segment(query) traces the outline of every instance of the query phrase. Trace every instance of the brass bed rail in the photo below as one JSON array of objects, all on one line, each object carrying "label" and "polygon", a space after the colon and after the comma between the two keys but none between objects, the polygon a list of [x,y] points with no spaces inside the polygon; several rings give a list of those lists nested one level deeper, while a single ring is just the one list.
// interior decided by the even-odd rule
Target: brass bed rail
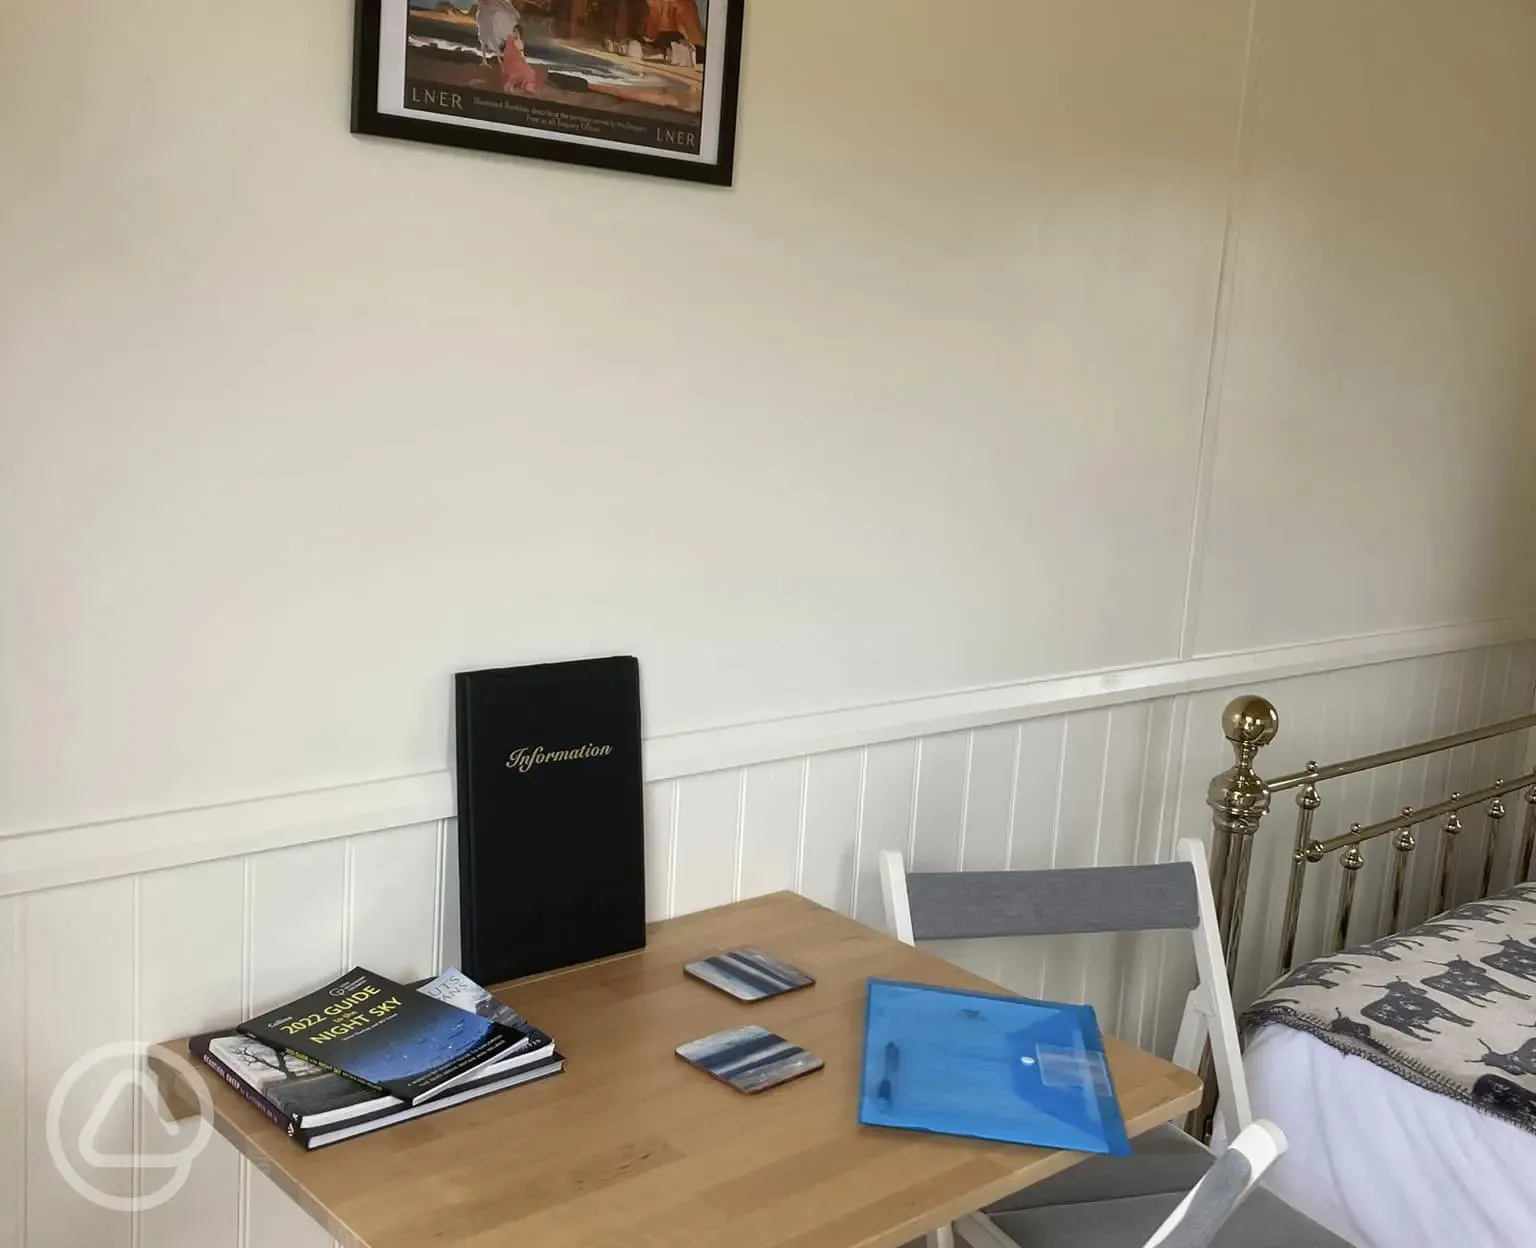
[{"label": "brass bed rail", "polygon": [[1296,789],[1297,818],[1275,975],[1292,970],[1299,931],[1303,893],[1309,870],[1337,852],[1342,873],[1331,935],[1331,953],[1348,944],[1359,872],[1366,864],[1365,845],[1389,836],[1391,867],[1389,935],[1401,926],[1410,863],[1418,847],[1418,829],[1439,819],[1433,914],[1448,907],[1464,826],[1460,812],[1482,806],[1484,815],[1480,898],[1489,892],[1501,848],[1504,823],[1510,814],[1509,799],[1524,790],[1525,817],[1514,863],[1517,880],[1528,880],[1536,853],[1536,770],[1418,809],[1406,807],[1394,817],[1367,825],[1352,823],[1346,832],[1322,840],[1314,836],[1314,822],[1325,801],[1318,787],[1329,781],[1536,728],[1536,713],[1420,743],[1325,765],[1310,762],[1304,770],[1266,782],[1252,766],[1260,750],[1273,741],[1279,730],[1279,715],[1268,700],[1251,695],[1235,699],[1223,712],[1223,730],[1236,755],[1235,765],[1212,779],[1207,800],[1213,812],[1216,836],[1212,854],[1213,885],[1229,975],[1237,964],[1254,838],[1275,793]]}]

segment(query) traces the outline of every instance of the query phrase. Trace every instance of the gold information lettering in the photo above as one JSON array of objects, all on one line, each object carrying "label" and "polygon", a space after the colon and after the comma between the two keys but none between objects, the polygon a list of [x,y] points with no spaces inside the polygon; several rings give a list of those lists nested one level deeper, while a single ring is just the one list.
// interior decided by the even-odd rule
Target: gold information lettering
[{"label": "gold information lettering", "polygon": [[504,765],[508,768],[525,774],[541,764],[587,760],[612,755],[612,746],[588,744],[579,747],[551,750],[545,750],[543,746],[519,747],[511,751]]}]

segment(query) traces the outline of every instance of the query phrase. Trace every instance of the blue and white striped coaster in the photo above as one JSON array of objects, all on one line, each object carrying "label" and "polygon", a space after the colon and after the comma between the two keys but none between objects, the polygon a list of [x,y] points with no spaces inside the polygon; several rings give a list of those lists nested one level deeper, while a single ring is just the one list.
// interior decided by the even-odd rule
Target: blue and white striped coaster
[{"label": "blue and white striped coaster", "polygon": [[821,1069],[824,1063],[821,1059],[761,1027],[747,1026],[724,1031],[680,1046],[676,1054],[689,1063],[744,1093],[756,1093]]},{"label": "blue and white striped coaster", "polygon": [[814,984],[814,979],[798,969],[753,948],[745,948],[713,956],[685,966],[686,973],[742,1001],[750,1002],[765,999]]}]

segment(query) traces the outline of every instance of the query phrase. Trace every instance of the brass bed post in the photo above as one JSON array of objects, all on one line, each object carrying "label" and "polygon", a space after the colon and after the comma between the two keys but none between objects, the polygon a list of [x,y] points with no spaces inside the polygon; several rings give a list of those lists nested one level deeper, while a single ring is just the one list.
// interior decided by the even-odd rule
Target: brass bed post
[{"label": "brass bed post", "polygon": [[[1315,782],[1309,779],[1298,793],[1296,800],[1298,811],[1296,836],[1283,919],[1281,946],[1276,976],[1288,974],[1292,968],[1298,934],[1303,890],[1308,864],[1322,861],[1313,849],[1312,828],[1317,811],[1323,803]],[[1309,760],[1307,772],[1315,777],[1319,764]]]},{"label": "brass bed post", "polygon": [[[1443,825],[1438,854],[1438,863],[1436,871],[1436,889],[1433,913],[1437,915],[1445,912],[1451,895],[1450,882],[1455,873],[1459,836],[1463,829],[1463,823],[1457,810],[1453,810],[1447,815]],[[1452,792],[1450,801],[1457,801],[1460,797],[1460,792]]]},{"label": "brass bed post", "polygon": [[[1487,822],[1486,841],[1479,897],[1484,898],[1489,895],[1493,870],[1497,852],[1502,823],[1508,812],[1501,795],[1493,798],[1486,811]],[[1495,788],[1502,787],[1503,781],[1495,780]]]},{"label": "brass bed post", "polygon": [[[1270,806],[1271,792],[1252,766],[1258,751],[1273,741],[1279,730],[1279,716],[1273,705],[1261,696],[1249,695],[1232,700],[1222,714],[1223,731],[1235,754],[1235,765],[1210,781],[1206,802],[1212,810],[1214,831],[1211,860],[1212,890],[1216,901],[1218,926],[1229,982],[1235,974],[1254,835]],[[1204,1090],[1201,1106],[1192,1113],[1189,1128],[1196,1138],[1208,1141],[1213,1127],[1217,1092],[1209,1043],[1199,1064]]]},{"label": "brass bed post", "polygon": [[[1340,862],[1343,872],[1340,882],[1336,929],[1333,946],[1330,952],[1335,953],[1347,946],[1354,899],[1359,873],[1365,864],[1365,858],[1358,845],[1350,845],[1341,856]],[[1351,833],[1360,831],[1363,825],[1356,823],[1351,826]]]},{"label": "brass bed post", "polygon": [[1274,740],[1279,730],[1279,716],[1273,705],[1261,696],[1249,695],[1232,700],[1223,712],[1223,730],[1236,755],[1235,765],[1211,780],[1206,801],[1213,813],[1212,880],[1224,956],[1227,960],[1229,979],[1235,972],[1254,836],[1271,803],[1270,789],[1252,768],[1256,753]]},{"label": "brass bed post", "polygon": [[1417,845],[1412,807],[1404,807],[1402,813],[1406,823],[1392,839],[1392,847],[1396,853],[1392,875],[1389,934],[1400,932],[1408,870],[1411,857]]},{"label": "brass bed post", "polygon": [[1536,854],[1536,785],[1527,790],[1525,797],[1527,809],[1519,867],[1519,878],[1516,882],[1526,882],[1530,877],[1533,861],[1533,854]]}]

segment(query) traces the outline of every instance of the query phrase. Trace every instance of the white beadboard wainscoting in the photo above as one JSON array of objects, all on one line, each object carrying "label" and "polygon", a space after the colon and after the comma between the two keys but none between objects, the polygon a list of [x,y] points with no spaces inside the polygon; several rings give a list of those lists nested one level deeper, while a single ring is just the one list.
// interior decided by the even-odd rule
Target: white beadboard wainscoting
[{"label": "white beadboard wainscoting", "polygon": [[[454,826],[442,777],[310,795],[91,828],[41,832],[0,842],[0,1134],[0,1248],[324,1248],[331,1240],[217,1139],[174,1201],[138,1216],[105,1212],[74,1195],[49,1160],[45,1112],[56,1082],[82,1053],[113,1040],[164,1038],[226,1023],[304,990],[356,961],[401,978],[425,975],[457,958]],[[970,870],[1146,862],[1167,858],[1176,835],[1208,833],[1205,785],[1231,758],[1218,726],[1221,708],[1235,691],[1262,691],[1279,706],[1284,727],[1258,765],[1270,775],[1530,711],[1536,675],[1536,641],[1401,656],[1384,641],[1374,662],[1298,673],[1294,657],[1244,665],[1225,688],[1193,676],[1062,696],[1060,705],[1022,699],[1013,708],[954,703],[904,737],[892,716],[865,723],[868,740],[784,758],[653,780],[645,790],[649,911],[656,919],[786,888],[870,923],[881,923],[877,854],[896,847],[921,868]],[[1032,994],[1092,1001],[1108,1031],[1167,1053],[1192,972],[1179,941],[1153,936],[955,944],[941,952],[1011,987]],[[1341,782],[1325,793],[1322,827],[1385,814],[1520,768],[1528,743],[1512,738]],[[1237,983],[1243,999],[1259,991],[1272,958],[1293,810],[1281,802],[1261,835],[1250,893],[1249,939]],[[105,1152],[154,1147],[158,1124],[126,1095],[106,1118],[96,1143]],[[100,1071],[64,1107],[62,1137],[78,1139]],[[1308,904],[1305,953],[1318,944],[1328,869]],[[1386,863],[1370,862],[1359,913],[1377,913]],[[1414,872],[1415,912],[1428,905],[1428,854]],[[155,1189],[161,1175],[119,1172],[120,1190]],[[422,817],[398,827],[394,821],[414,801]]]}]

